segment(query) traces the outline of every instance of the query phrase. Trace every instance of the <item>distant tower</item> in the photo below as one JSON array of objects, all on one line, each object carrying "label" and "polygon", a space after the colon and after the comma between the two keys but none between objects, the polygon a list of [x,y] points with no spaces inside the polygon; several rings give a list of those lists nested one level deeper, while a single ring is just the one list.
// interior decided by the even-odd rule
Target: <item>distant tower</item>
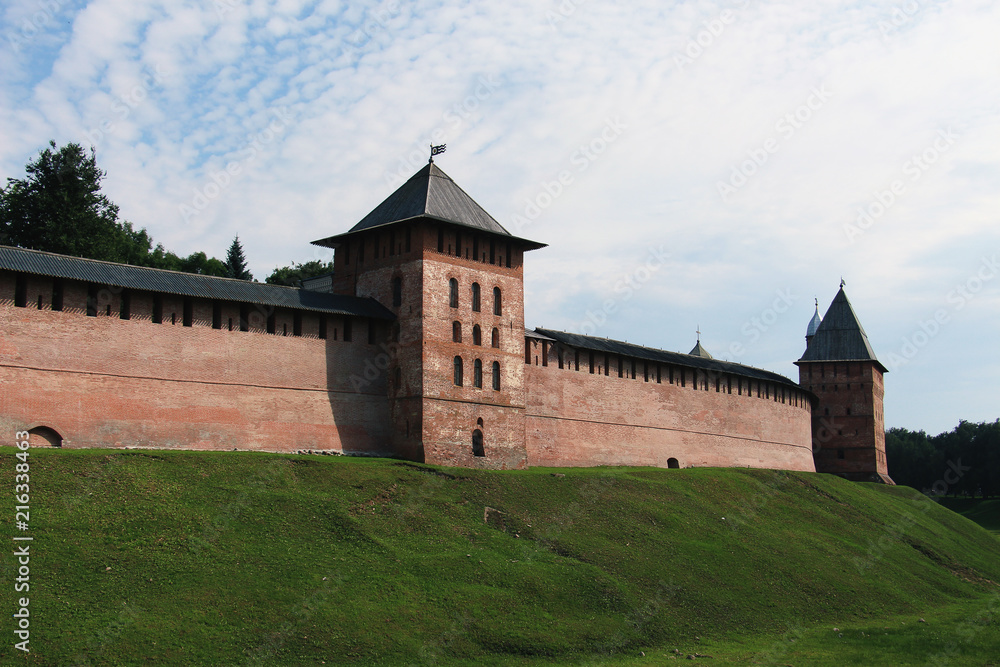
[{"label": "distant tower", "polygon": [[713,359],[712,355],[701,345],[700,340],[700,325],[697,331],[697,340],[696,344],[689,353],[689,355],[697,356],[702,357],[708,359]]},{"label": "distant tower", "polygon": [[868,481],[894,484],[887,472],[883,410],[884,385],[883,376],[888,370],[877,360],[865,333],[844,291],[842,280],[841,287],[822,320],[819,320],[818,307],[807,329],[807,348],[796,364],[799,368],[800,386],[813,392],[819,400],[813,411],[813,443],[814,459],[817,472],[833,473],[853,481]]},{"label": "distant tower", "polygon": [[526,468],[524,364],[523,253],[545,245],[511,235],[432,161],[421,169],[346,233],[314,241],[316,245],[336,248],[333,292],[375,298],[396,315],[380,366],[388,376],[389,403],[394,435],[393,449],[405,458],[437,464],[474,467]]}]

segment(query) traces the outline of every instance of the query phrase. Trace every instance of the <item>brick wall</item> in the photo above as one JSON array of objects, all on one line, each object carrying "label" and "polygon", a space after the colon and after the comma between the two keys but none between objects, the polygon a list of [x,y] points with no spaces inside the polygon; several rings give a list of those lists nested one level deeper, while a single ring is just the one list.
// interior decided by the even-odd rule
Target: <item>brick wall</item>
[{"label": "brick wall", "polygon": [[[0,427],[10,431],[43,425],[53,428],[65,439],[65,446],[126,446],[293,451],[302,448],[388,454],[392,449],[385,376],[370,374],[379,349],[357,332],[349,343],[343,340],[344,317],[328,317],[328,339],[318,339],[319,313],[302,312],[300,316],[305,336],[291,336],[295,312],[274,311],[277,334],[265,334],[268,313],[236,304],[223,303],[223,329],[212,329],[212,303],[194,299],[190,305],[193,326],[183,326],[184,298],[162,294],[163,324],[152,323],[154,294],[131,293],[131,319],[120,319],[121,290],[97,290],[97,317],[87,317],[87,284],[63,280],[63,310],[37,309],[37,298],[25,307],[14,307],[14,280],[9,272],[0,276]],[[51,282],[29,276],[29,293],[51,296]],[[252,329],[241,333],[238,324],[241,309]],[[365,331],[367,320],[355,318],[353,329]],[[237,324],[232,332],[227,329],[230,315]],[[290,335],[282,335],[285,322]]]}]

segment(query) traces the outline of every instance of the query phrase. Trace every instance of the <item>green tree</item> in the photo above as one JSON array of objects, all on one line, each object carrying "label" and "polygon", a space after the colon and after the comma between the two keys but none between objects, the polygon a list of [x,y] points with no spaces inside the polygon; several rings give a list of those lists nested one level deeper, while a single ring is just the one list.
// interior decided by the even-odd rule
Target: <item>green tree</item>
[{"label": "green tree", "polygon": [[313,260],[302,264],[293,262],[291,266],[278,267],[265,279],[265,283],[295,287],[300,286],[302,280],[330,273],[334,270],[333,262],[323,262],[319,260]]},{"label": "green tree", "polygon": [[226,275],[227,277],[250,281],[253,280],[253,275],[249,272],[241,244],[237,235],[230,246],[225,264],[227,271]]},{"label": "green tree", "polygon": [[26,166],[26,179],[8,179],[6,187],[0,188],[0,236],[4,243],[16,246],[108,261],[147,264],[152,242],[144,228],[136,231],[129,222],[120,222],[118,218],[119,208],[100,192],[101,181],[106,174],[98,168],[94,148],[87,154],[79,144],[71,143],[59,149],[51,141],[49,147],[41,151],[37,159]]}]

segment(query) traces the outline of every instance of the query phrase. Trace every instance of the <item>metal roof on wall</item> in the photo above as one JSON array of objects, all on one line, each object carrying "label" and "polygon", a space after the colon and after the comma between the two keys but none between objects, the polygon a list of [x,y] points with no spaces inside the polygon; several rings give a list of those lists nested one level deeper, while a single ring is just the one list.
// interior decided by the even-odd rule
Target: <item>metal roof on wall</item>
[{"label": "metal roof on wall", "polygon": [[323,293],[294,288],[240,280],[113,263],[0,245],[0,269],[146,291],[246,303],[388,320],[395,319],[393,313],[373,299]]},{"label": "metal roof on wall", "polygon": [[534,249],[545,247],[544,244],[513,236],[434,163],[429,163],[395,191],[346,233],[311,242],[316,245],[334,247],[343,237],[380,227],[417,218],[429,218],[519,241]]},{"label": "metal roof on wall", "polygon": [[536,328],[535,332],[544,337],[570,347],[624,356],[699,369],[711,372],[732,374],[776,383],[795,388],[805,392],[798,384],[780,374],[736,363],[676,352],[671,352],[608,339]]}]

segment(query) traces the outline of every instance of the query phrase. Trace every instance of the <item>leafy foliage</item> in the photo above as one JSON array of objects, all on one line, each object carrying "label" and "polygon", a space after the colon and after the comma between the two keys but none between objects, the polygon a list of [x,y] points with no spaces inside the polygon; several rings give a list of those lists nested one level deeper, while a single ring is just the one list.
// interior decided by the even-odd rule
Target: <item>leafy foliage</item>
[{"label": "leafy foliage", "polygon": [[107,173],[98,168],[95,151],[86,152],[79,144],[71,143],[59,148],[51,141],[49,147],[41,151],[37,159],[26,165],[26,179],[8,179],[7,187],[0,188],[0,243],[26,248],[100,260],[214,276],[227,276],[226,265],[200,251],[183,258],[167,250],[160,244],[155,245],[145,229],[135,230],[131,223],[119,219],[119,207],[101,193],[101,182]]},{"label": "leafy foliage", "polygon": [[291,266],[277,268],[266,278],[265,283],[296,287],[300,286],[302,280],[330,273],[334,270],[333,262],[323,262],[319,260],[313,260],[302,264],[293,262]]},{"label": "leafy foliage", "polygon": [[976,496],[987,498],[1000,496],[1000,419],[994,422],[972,423],[963,420],[951,431],[930,437],[923,431],[911,431],[901,428],[890,429],[886,434],[886,452],[890,475],[896,483],[941,494]]}]

